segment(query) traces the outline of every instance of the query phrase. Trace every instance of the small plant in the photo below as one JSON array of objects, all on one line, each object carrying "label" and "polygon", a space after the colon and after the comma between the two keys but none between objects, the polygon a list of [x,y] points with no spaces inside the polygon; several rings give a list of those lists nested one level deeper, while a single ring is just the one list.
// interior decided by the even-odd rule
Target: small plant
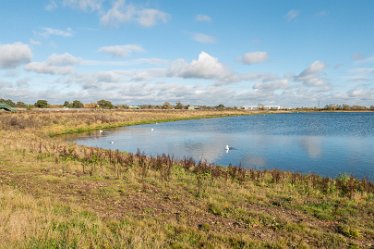
[{"label": "small plant", "polygon": [[196,197],[200,197],[198,198],[204,197],[204,196],[206,192],[208,181],[211,176],[209,173],[206,172],[202,172],[197,174],[196,179],[197,180],[196,182],[197,186]]},{"label": "small plant", "polygon": [[336,231],[339,233],[347,237],[352,238],[359,238],[361,235],[360,231],[357,229],[351,227],[347,225],[339,224],[338,226],[337,224]]}]

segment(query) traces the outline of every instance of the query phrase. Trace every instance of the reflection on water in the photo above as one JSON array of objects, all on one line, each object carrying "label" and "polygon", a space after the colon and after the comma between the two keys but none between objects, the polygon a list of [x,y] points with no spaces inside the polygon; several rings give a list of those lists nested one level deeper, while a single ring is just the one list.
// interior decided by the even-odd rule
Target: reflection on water
[{"label": "reflection on water", "polygon": [[302,137],[301,140],[301,145],[302,147],[307,153],[311,159],[316,159],[320,157],[321,155],[321,146],[322,146],[320,137],[312,136],[308,136],[306,137]]},{"label": "reflection on water", "polygon": [[[374,178],[374,159],[372,155],[374,151],[374,113],[315,113],[303,114],[294,114],[262,115],[240,117],[235,117],[201,120],[183,121],[127,127],[84,135],[76,139],[76,143],[92,146],[136,152],[138,148],[148,154],[154,155],[164,153],[171,154],[178,158],[191,157],[197,160],[205,160],[221,165],[227,165],[232,164],[246,167],[267,169],[274,168],[304,172],[314,172],[322,175],[335,176],[342,172],[351,173],[356,176]],[[225,145],[233,146],[235,150],[225,151]]]}]

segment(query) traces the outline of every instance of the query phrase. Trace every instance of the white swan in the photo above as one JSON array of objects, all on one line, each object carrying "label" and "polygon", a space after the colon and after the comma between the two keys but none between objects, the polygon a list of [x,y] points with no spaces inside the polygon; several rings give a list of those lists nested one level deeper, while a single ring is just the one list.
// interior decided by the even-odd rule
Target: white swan
[{"label": "white swan", "polygon": [[227,151],[230,150],[230,149],[229,145],[226,145],[225,147],[225,151],[226,149]]},{"label": "white swan", "polygon": [[99,130],[100,133],[103,133],[103,130]]}]

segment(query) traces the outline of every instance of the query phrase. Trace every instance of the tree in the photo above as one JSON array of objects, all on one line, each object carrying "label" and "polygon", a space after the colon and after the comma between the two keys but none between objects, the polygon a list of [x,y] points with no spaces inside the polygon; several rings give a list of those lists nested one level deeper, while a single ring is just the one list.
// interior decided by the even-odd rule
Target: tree
[{"label": "tree", "polygon": [[105,100],[100,100],[96,103],[98,104],[100,108],[107,109],[111,109],[113,108],[113,104],[109,101]]},{"label": "tree", "polygon": [[35,107],[40,108],[47,108],[48,106],[48,102],[45,100],[38,100],[34,105]]},{"label": "tree", "polygon": [[164,102],[163,106],[162,104],[162,109],[171,109],[172,107],[172,105],[168,102]]},{"label": "tree", "polygon": [[18,101],[16,104],[16,107],[21,108],[25,108],[28,106],[23,102]]},{"label": "tree", "polygon": [[83,103],[77,100],[74,100],[72,104],[72,108],[83,108],[84,107]]},{"label": "tree", "polygon": [[175,109],[183,109],[184,108],[183,104],[179,101],[178,101],[175,106]]},{"label": "tree", "polygon": [[258,104],[258,108],[257,106],[258,110],[265,110],[265,106],[262,104]]},{"label": "tree", "polygon": [[70,108],[71,106],[71,104],[67,101],[65,101],[63,105],[65,107],[66,107]]},{"label": "tree", "polygon": [[222,110],[226,107],[222,104],[220,104],[216,106],[216,109],[218,110]]}]

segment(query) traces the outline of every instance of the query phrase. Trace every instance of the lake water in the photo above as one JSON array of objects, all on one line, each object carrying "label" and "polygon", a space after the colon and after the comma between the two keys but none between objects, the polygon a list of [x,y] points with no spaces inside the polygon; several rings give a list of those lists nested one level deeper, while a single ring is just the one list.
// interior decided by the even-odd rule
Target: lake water
[{"label": "lake water", "polygon": [[[306,173],[313,172],[321,175],[334,177],[342,173],[348,173],[360,178],[367,176],[370,180],[374,180],[374,113],[295,113],[291,114],[273,114],[181,121],[120,128],[82,135],[75,140],[78,144],[134,152],[138,149],[150,155],[155,155],[164,153],[172,155],[176,158],[192,157],[196,160],[205,160],[220,165],[240,165],[247,168],[268,169],[275,168]],[[235,148],[228,151],[224,150],[227,145]]]}]

